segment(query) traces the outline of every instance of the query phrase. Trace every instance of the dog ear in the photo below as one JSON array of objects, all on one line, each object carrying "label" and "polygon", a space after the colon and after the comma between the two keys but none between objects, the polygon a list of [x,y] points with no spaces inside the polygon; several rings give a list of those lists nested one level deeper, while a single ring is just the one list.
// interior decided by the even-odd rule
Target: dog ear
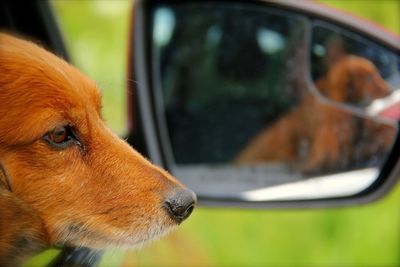
[{"label": "dog ear", "polygon": [[0,161],[0,266],[20,266],[24,260],[42,250],[43,250],[47,243],[44,227],[38,214],[30,207],[13,193],[8,174],[2,163]]},{"label": "dog ear", "polygon": [[8,177],[7,173],[1,162],[0,163],[0,188],[5,189],[11,191],[11,185],[9,180]]},{"label": "dog ear", "polygon": [[329,90],[327,93],[328,98],[338,103],[345,103],[347,100],[346,92],[347,88],[348,78],[346,75],[336,75],[332,77],[330,77],[330,85]]},{"label": "dog ear", "polygon": [[345,87],[343,88],[345,89],[343,93],[344,95],[345,103],[350,104],[356,104],[361,101],[363,99],[359,99],[359,95],[357,91],[361,89],[357,88],[357,79],[359,79],[358,69],[349,69],[348,73],[347,74],[347,82]]},{"label": "dog ear", "polygon": [[5,175],[3,171],[0,171],[1,178],[0,183],[0,266],[20,266],[27,259],[43,250],[48,244],[45,228],[39,216],[39,214],[12,192],[7,184],[7,180],[4,180]]},{"label": "dog ear", "polygon": [[11,191],[12,188],[11,185],[9,178],[9,177],[6,170],[1,162],[0,163],[0,187],[1,189],[5,189],[9,191]]}]

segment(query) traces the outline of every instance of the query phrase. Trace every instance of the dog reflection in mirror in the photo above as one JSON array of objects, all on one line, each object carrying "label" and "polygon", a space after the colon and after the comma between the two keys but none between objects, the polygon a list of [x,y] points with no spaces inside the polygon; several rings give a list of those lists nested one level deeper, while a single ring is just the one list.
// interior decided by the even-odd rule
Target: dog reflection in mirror
[{"label": "dog reflection in mirror", "polygon": [[382,78],[375,66],[368,60],[364,58],[355,56],[347,56],[340,60],[328,71],[326,75],[321,78],[316,82],[316,86],[323,95],[334,101],[362,107],[369,105],[375,99],[384,97],[389,95],[392,91],[387,84]]},{"label": "dog reflection in mirror", "polygon": [[259,164],[273,161],[293,163],[299,170],[305,173],[323,173],[348,169],[389,151],[395,138],[396,128],[393,124],[369,117],[357,115],[350,109],[345,109],[336,103],[344,103],[352,105],[363,106],[369,104],[374,99],[384,97],[391,93],[391,90],[381,76],[374,65],[366,59],[349,55],[340,59],[317,84],[321,94],[327,96],[327,100],[313,92],[307,92],[299,104],[281,117],[277,121],[260,132],[248,143],[235,159],[237,164]]},{"label": "dog reflection in mirror", "polygon": [[194,193],[186,188],[166,171],[152,164],[112,132],[104,123],[100,109],[101,103],[100,94],[94,83],[75,68],[32,42],[24,40],[2,33],[0,37],[0,186],[0,266],[18,266],[28,257],[50,246],[81,246],[93,249],[102,249],[111,247],[134,248],[164,235],[188,217],[192,211],[196,200]]}]

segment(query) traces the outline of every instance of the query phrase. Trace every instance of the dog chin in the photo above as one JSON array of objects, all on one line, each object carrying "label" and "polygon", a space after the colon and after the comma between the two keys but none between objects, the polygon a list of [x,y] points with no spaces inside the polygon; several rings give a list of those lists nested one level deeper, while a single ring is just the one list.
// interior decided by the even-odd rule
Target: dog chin
[{"label": "dog chin", "polygon": [[60,238],[58,238],[59,242],[56,242],[56,246],[61,247],[65,246],[84,247],[97,250],[110,249],[118,249],[135,250],[150,244],[166,235],[178,226],[177,225],[169,224],[156,224],[142,232],[130,232],[117,229],[112,229],[112,233],[102,233],[96,230],[90,229],[89,227],[85,227],[79,224],[70,224],[68,227],[64,228]]},{"label": "dog chin", "polygon": [[170,227],[165,227],[162,229],[150,229],[150,231],[142,235],[134,236],[133,237],[129,236],[121,237],[117,242],[113,244],[108,244],[110,245],[106,247],[108,248],[115,248],[127,250],[136,250],[140,249],[145,246],[149,245],[153,242],[158,240],[170,233],[174,228],[177,228],[174,226],[168,226]]}]

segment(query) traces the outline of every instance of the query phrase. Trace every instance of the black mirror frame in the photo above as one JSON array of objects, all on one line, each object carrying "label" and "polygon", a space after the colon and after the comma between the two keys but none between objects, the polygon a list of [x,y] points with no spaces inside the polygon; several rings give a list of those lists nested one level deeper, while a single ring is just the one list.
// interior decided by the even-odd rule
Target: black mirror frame
[{"label": "black mirror frame", "polygon": [[[130,51],[128,61],[129,67],[128,78],[134,80],[140,85],[135,88],[130,87],[130,96],[128,100],[130,107],[135,106],[136,110],[134,120],[141,125],[136,128],[136,132],[129,136],[142,136],[147,149],[147,155],[154,163],[169,169],[163,157],[159,127],[157,123],[153,87],[153,83],[151,79],[151,58],[150,45],[151,39],[150,24],[150,12],[154,4],[163,3],[187,3],[187,1],[176,1],[137,0],[132,14],[131,35],[129,47]],[[355,195],[347,197],[307,200],[285,201],[251,202],[235,199],[223,198],[219,199],[199,197],[199,204],[203,206],[220,207],[233,207],[262,209],[293,208],[323,208],[354,205],[368,203],[379,199],[386,195],[396,184],[400,177],[400,130],[394,145],[376,181],[364,191]],[[312,19],[322,19],[358,33],[394,51],[400,56],[400,38],[395,37],[368,23],[339,12],[309,1],[242,1],[247,4],[253,4],[300,13]],[[228,3],[231,1],[223,1]]]}]

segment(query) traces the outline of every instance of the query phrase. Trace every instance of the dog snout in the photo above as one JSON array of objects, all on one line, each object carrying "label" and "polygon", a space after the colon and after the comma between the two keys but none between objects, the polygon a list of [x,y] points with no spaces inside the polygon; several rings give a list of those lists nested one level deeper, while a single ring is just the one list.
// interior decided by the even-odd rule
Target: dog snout
[{"label": "dog snout", "polygon": [[180,223],[190,216],[195,206],[197,200],[196,196],[194,192],[188,189],[181,189],[176,191],[172,196],[165,200],[164,206],[170,216],[175,222]]}]

